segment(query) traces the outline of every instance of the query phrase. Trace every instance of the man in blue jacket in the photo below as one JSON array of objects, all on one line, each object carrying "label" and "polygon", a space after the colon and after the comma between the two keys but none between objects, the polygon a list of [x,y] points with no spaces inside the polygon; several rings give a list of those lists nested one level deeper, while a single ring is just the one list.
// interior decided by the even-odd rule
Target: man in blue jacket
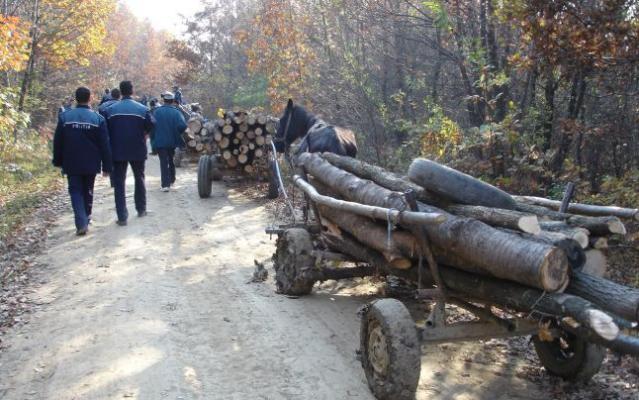
[{"label": "man in blue jacket", "polygon": [[98,111],[101,115],[105,116],[105,112],[107,108],[116,103],[120,100],[121,96],[120,90],[117,88],[115,88],[111,90],[110,94],[111,100],[109,100],[103,103],[98,107]]},{"label": "man in blue jacket", "polygon": [[124,81],[119,84],[122,97],[120,101],[107,108],[104,112],[107,119],[114,164],[112,179],[118,222],[121,227],[127,225],[128,215],[125,190],[127,168],[130,163],[135,179],[135,191],[134,196],[136,209],[139,217],[147,216],[146,201],[145,174],[145,162],[147,157],[146,136],[152,131],[154,122],[148,108],[132,99],[133,91],[133,84],[129,81]]},{"label": "man in blue jacket", "polygon": [[167,92],[162,95],[164,104],[160,107],[154,110],[155,126],[151,136],[154,149],[159,155],[161,171],[161,191],[168,192],[171,185],[175,183],[176,177],[176,173],[174,161],[175,151],[176,147],[184,147],[185,145],[182,135],[188,127],[181,112],[175,106],[175,101],[173,93]]},{"label": "man in blue jacket", "polygon": [[77,103],[76,108],[64,112],[60,114],[54,137],[53,152],[53,165],[62,168],[62,172],[67,175],[68,183],[68,188],[75,217],[76,235],[81,236],[86,235],[92,211],[93,191],[96,174],[102,169],[104,176],[109,176],[112,170],[112,158],[106,122],[104,118],[90,108],[91,92],[87,87],[81,87],[76,90],[75,96]]}]

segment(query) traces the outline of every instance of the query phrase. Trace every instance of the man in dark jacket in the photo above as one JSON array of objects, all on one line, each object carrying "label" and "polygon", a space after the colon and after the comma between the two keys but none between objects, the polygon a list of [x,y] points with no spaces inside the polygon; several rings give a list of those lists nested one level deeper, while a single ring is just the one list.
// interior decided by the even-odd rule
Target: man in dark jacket
[{"label": "man in dark jacket", "polygon": [[120,90],[117,88],[115,88],[111,90],[110,94],[111,100],[109,100],[103,103],[98,107],[98,111],[101,115],[105,116],[105,112],[107,108],[116,103],[120,100],[121,96]]},{"label": "man in dark jacket", "polygon": [[182,135],[188,127],[182,114],[174,105],[174,96],[170,91],[162,95],[164,104],[153,112],[156,124],[151,135],[154,149],[159,155],[161,171],[161,191],[168,192],[171,185],[175,183],[176,177],[176,173],[174,161],[175,151],[176,147],[184,147],[185,145]]},{"label": "man in dark jacket", "polygon": [[110,94],[110,90],[107,88],[106,88],[99,105],[101,105],[106,102],[110,100],[111,100]]},{"label": "man in dark jacket", "polygon": [[121,100],[104,110],[107,120],[114,163],[114,167],[112,179],[118,221],[118,225],[123,226],[127,225],[128,215],[125,190],[127,168],[130,163],[135,179],[135,191],[134,196],[136,209],[139,217],[146,216],[145,162],[147,157],[146,137],[153,129],[153,119],[147,107],[133,100],[133,84],[129,81],[124,81],[120,83]]},{"label": "man in dark jacket", "polygon": [[75,217],[76,235],[81,236],[86,235],[92,211],[93,191],[96,174],[102,169],[104,176],[108,176],[112,170],[112,159],[106,122],[104,118],[90,109],[91,91],[85,87],[81,87],[76,90],[75,96],[77,103],[77,107],[60,114],[54,137],[53,154],[53,165],[62,168],[62,172],[67,175],[68,183],[68,188]]}]

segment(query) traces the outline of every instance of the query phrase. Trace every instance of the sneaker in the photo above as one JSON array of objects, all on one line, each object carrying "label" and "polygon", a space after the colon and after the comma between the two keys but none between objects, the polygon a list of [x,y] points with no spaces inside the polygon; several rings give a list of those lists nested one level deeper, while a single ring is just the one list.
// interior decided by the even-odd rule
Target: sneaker
[{"label": "sneaker", "polygon": [[169,187],[162,187],[161,190],[163,192],[169,192],[170,188],[169,190]]},{"label": "sneaker", "polygon": [[85,236],[88,232],[88,227],[84,227],[76,230],[76,236]]},{"label": "sneaker", "polygon": [[127,220],[117,220],[116,222],[118,226],[127,226]]},{"label": "sneaker", "polygon": [[139,218],[140,218],[144,217],[148,215],[148,212],[146,211],[140,211],[142,212],[138,212],[138,214],[137,214]]}]

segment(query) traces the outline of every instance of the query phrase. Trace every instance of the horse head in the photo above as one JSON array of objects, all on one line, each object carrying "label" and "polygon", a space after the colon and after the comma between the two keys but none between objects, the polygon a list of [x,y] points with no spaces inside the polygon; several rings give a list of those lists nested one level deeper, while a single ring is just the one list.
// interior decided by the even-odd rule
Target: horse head
[{"label": "horse head", "polygon": [[278,127],[274,142],[277,152],[285,152],[295,140],[304,136],[305,136],[312,124],[313,118],[312,114],[308,113],[302,106],[294,104],[292,99],[289,99],[283,114],[279,121]]}]

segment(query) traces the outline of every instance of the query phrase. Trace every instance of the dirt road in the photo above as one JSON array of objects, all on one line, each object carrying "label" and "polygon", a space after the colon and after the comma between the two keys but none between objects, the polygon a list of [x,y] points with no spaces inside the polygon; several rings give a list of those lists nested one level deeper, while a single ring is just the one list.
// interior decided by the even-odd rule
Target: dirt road
[{"label": "dirt road", "polygon": [[[147,218],[131,218],[128,227],[116,227],[112,195],[104,179],[98,184],[92,232],[85,238],[75,238],[71,213],[63,214],[50,236],[45,253],[38,260],[46,266],[36,273],[31,301],[40,306],[26,325],[12,330],[5,339],[9,347],[0,354],[0,398],[9,400],[47,399],[372,399],[356,354],[359,324],[355,311],[370,298],[327,284],[307,298],[291,299],[275,294],[271,277],[266,283],[247,283],[253,270],[253,259],[264,260],[272,254],[275,244],[262,232],[269,218],[263,207],[216,183],[210,200],[199,200],[196,191],[196,178],[192,169],[180,169],[177,190],[169,193],[159,192],[158,163],[153,159],[147,164],[149,208],[152,212]],[[488,399],[539,398],[543,395],[532,382],[518,377],[527,361],[510,354],[509,348],[498,345],[489,352],[477,345],[437,346],[425,352],[418,399]]]}]

